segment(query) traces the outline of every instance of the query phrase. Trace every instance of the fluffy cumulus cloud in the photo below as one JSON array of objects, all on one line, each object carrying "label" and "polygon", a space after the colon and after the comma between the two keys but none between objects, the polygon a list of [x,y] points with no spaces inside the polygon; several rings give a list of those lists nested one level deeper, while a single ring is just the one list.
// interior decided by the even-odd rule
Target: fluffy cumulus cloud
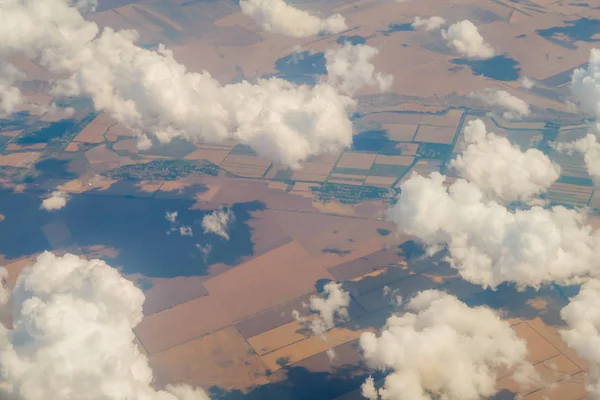
[{"label": "fluffy cumulus cloud", "polygon": [[21,92],[18,88],[14,86],[17,81],[24,76],[11,64],[6,62],[2,62],[1,53],[0,54],[0,117],[8,115],[16,111],[16,107],[23,102]]},{"label": "fluffy cumulus cloud", "polygon": [[165,390],[157,391],[151,386],[153,375],[146,358],[134,343],[135,336],[132,330],[142,319],[143,293],[129,281],[121,277],[117,271],[100,260],[87,261],[69,253],[61,258],[45,251],[31,266],[24,269],[18,279],[8,303],[13,317],[13,329],[9,330],[0,325],[0,397],[9,400],[36,400],[50,398],[65,400],[109,400],[113,399],[168,400],[209,400],[204,391],[186,386],[167,386]]},{"label": "fluffy cumulus cloud", "polygon": [[186,226],[182,224],[177,220],[178,216],[178,212],[176,211],[171,212],[167,211],[165,214],[165,219],[171,224],[169,230],[165,233],[170,234],[173,232],[178,232],[182,236],[193,236],[193,230],[190,226]]},{"label": "fluffy cumulus cloud", "polygon": [[527,77],[524,77],[521,81],[521,85],[526,89],[530,90],[531,89],[535,86],[535,82],[531,79]]},{"label": "fluffy cumulus cloud", "polygon": [[78,9],[69,5],[66,0],[7,0],[0,3],[0,60],[15,52],[22,52],[35,62],[61,77],[55,88],[55,92],[63,95],[81,95],[91,97],[96,108],[106,112],[126,126],[140,133],[140,148],[149,147],[151,143],[146,132],[165,144],[177,136],[194,141],[217,142],[232,139],[253,147],[260,155],[293,168],[299,167],[299,162],[312,155],[338,151],[352,143],[352,125],[347,114],[353,110],[357,102],[325,83],[312,87],[292,84],[277,78],[259,80],[255,85],[245,81],[223,86],[207,72],[193,73],[177,62],[170,51],[161,46],[156,52],[136,46],[137,34],[133,31],[115,31],[109,28],[100,31],[95,23],[84,19]]},{"label": "fluffy cumulus cloud", "polygon": [[561,310],[561,317],[566,322],[569,327],[561,332],[561,336],[570,347],[576,350],[579,356],[590,363],[590,369],[588,375],[588,381],[586,387],[589,398],[595,400],[600,399],[600,309],[597,304],[600,304],[600,281],[596,280],[591,280],[582,286],[579,293],[566,307]]},{"label": "fluffy cumulus cloud", "polygon": [[427,18],[423,18],[416,16],[412,25],[413,29],[418,29],[422,27],[427,31],[433,31],[439,29],[446,23],[445,19],[439,16],[434,16]]},{"label": "fluffy cumulus cloud", "polygon": [[549,158],[537,149],[529,149],[524,152],[516,145],[511,144],[508,139],[488,132],[484,123],[478,119],[469,122],[464,131],[465,148],[450,164],[460,175],[476,185],[489,197],[498,199],[506,202],[517,201],[525,201],[536,195],[544,192],[560,177],[560,167],[551,162]]},{"label": "fluffy cumulus cloud", "polygon": [[240,6],[243,14],[247,15],[258,25],[267,32],[284,35],[297,38],[301,38],[313,36],[322,33],[336,34],[347,29],[345,19],[339,14],[335,14],[325,19],[319,17],[289,5],[283,0],[240,0]]},{"label": "fluffy cumulus cloud", "polygon": [[454,49],[460,55],[469,59],[487,59],[493,57],[495,54],[494,49],[486,42],[479,32],[477,27],[470,20],[464,20],[451,25],[448,30],[442,30],[442,36],[447,42],[448,46]]},{"label": "fluffy cumulus cloud", "polygon": [[312,296],[310,299],[310,309],[316,313],[316,317],[309,322],[305,319],[299,316],[298,312],[294,310],[294,317],[301,322],[306,323],[307,327],[316,335],[326,340],[324,334],[335,326],[336,318],[340,320],[344,320],[348,318],[348,312],[347,308],[350,302],[350,296],[348,292],[344,290],[341,284],[334,282],[329,282],[324,287],[322,296]]},{"label": "fluffy cumulus cloud", "polygon": [[40,208],[49,211],[55,211],[61,209],[65,207],[69,199],[68,193],[61,191],[53,191],[51,196],[43,200]]},{"label": "fluffy cumulus cloud", "polygon": [[596,117],[596,122],[593,128],[593,132],[578,140],[568,143],[559,143],[554,146],[558,151],[575,152],[583,154],[586,166],[589,174],[596,179],[600,178],[600,144],[598,140],[598,135],[600,135],[600,106],[600,49],[592,49],[587,69],[576,69],[573,74],[571,84],[571,90],[578,105],[578,109],[582,112]]},{"label": "fluffy cumulus cloud", "polygon": [[371,61],[380,51],[376,48],[366,45],[358,45],[354,46],[347,42],[343,47],[330,49],[325,52],[328,83],[351,95],[365,86],[373,86],[377,87],[382,91],[388,91],[393,82],[393,76],[380,73],[375,71],[375,67]]},{"label": "fluffy cumulus cloud", "polygon": [[497,202],[490,200],[478,186],[460,178],[447,188],[444,184],[445,177],[437,172],[428,177],[413,175],[401,185],[401,192],[396,203],[388,212],[388,217],[395,222],[402,231],[413,235],[433,251],[446,247],[449,253],[447,258],[464,279],[476,284],[493,288],[504,282],[513,282],[520,288],[528,286],[536,288],[554,281],[560,284],[581,282],[600,273],[600,233],[586,225],[586,214],[559,206],[547,209],[538,206],[512,211]]},{"label": "fluffy cumulus cloud", "polygon": [[360,344],[366,361],[371,367],[391,371],[381,389],[377,390],[372,379],[368,379],[362,387],[363,395],[371,400],[429,400],[434,399],[457,400],[476,400],[493,395],[496,391],[496,381],[501,370],[512,369],[516,380],[524,384],[535,378],[533,367],[526,362],[527,352],[526,343],[492,310],[482,307],[470,308],[455,297],[444,292],[428,290],[419,294],[408,302],[406,314],[390,317],[380,335],[368,332],[361,335]]},{"label": "fluffy cumulus cloud", "polygon": [[501,109],[503,118],[511,120],[520,119],[531,114],[531,112],[528,104],[521,99],[503,90],[494,90],[488,88],[481,92],[475,92],[470,94],[471,97],[476,98],[482,101],[488,106]]},{"label": "fluffy cumulus cloud", "polygon": [[220,208],[203,217],[202,222],[202,226],[204,230],[204,233],[212,233],[217,235],[221,237],[226,240],[229,240],[229,235],[228,230],[229,226],[235,219],[235,217],[231,210],[232,209],[226,209]]}]

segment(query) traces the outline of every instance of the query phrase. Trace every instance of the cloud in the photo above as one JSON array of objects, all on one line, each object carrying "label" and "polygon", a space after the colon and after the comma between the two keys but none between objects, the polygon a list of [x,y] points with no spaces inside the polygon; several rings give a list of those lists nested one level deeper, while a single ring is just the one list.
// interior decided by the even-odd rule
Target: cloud
[{"label": "cloud", "polygon": [[191,227],[187,226],[180,226],[179,228],[179,232],[181,236],[193,236],[193,231]]},{"label": "cloud", "polygon": [[464,20],[451,25],[448,30],[441,30],[442,37],[447,41],[448,46],[452,48],[462,56],[471,59],[487,59],[493,57],[495,54],[494,49],[488,44],[484,40],[480,34],[477,27],[469,20]]},{"label": "cloud", "polygon": [[425,26],[425,30],[429,32],[430,31],[436,30],[442,27],[446,23],[445,19],[439,16],[434,16],[427,18],[422,18],[418,16],[414,18],[414,22],[412,24],[412,28],[417,29]]},{"label": "cloud", "polygon": [[327,73],[328,78],[327,82],[332,85],[339,88],[343,92],[352,95],[365,86],[377,86],[381,92],[389,90],[393,82],[393,76],[375,72],[375,66],[371,63],[371,59],[379,53],[379,49],[366,45],[358,45],[354,46],[347,42],[343,47],[327,50],[325,54]]},{"label": "cloud", "polygon": [[377,391],[372,378],[367,380],[362,388],[363,395],[371,400],[379,398],[386,400],[430,400],[435,397],[450,400],[476,400],[496,394],[496,381],[500,372],[507,369],[516,370],[515,378],[524,384],[535,377],[534,368],[526,361],[527,349],[525,341],[519,338],[506,321],[501,320],[496,313],[485,307],[470,308],[453,296],[436,290],[428,290],[420,293],[409,301],[406,314],[390,316],[380,336],[370,332],[362,334],[359,342],[367,364],[371,367],[390,371],[382,388]]},{"label": "cloud", "polygon": [[600,144],[596,135],[592,134],[588,134],[582,138],[572,142],[562,143],[556,143],[552,146],[558,151],[572,153],[577,152],[583,154],[587,171],[589,175],[597,179],[600,177]]},{"label": "cloud", "polygon": [[572,76],[571,89],[578,106],[572,103],[573,107],[584,113],[596,116],[596,122],[593,126],[593,132],[578,140],[568,143],[554,143],[555,150],[562,151],[571,153],[576,152],[583,154],[585,163],[589,174],[596,179],[600,177],[600,144],[597,139],[600,131],[600,49],[592,49],[590,53],[590,57],[587,69],[581,68],[575,70]]},{"label": "cloud", "polygon": [[68,193],[61,191],[53,191],[51,196],[43,200],[40,208],[49,211],[55,211],[61,209],[66,206],[69,199]]},{"label": "cloud", "polygon": [[8,272],[4,267],[0,267],[0,306],[5,305],[8,301],[10,295],[10,291],[8,287],[7,281],[8,277]]},{"label": "cloud", "polygon": [[498,107],[506,111],[502,112],[502,117],[509,120],[520,119],[525,116],[529,116],[531,112],[528,104],[521,99],[503,90],[495,90],[487,88],[483,92],[475,93],[471,93],[470,97],[476,98],[482,101],[487,105],[491,107]]},{"label": "cloud", "polygon": [[100,400],[123,399],[174,400],[209,400],[204,391],[182,385],[166,387],[164,391],[156,391],[152,386],[152,373],[147,359],[134,343],[135,336],[132,329],[142,320],[143,292],[101,260],[88,261],[71,254],[60,257],[46,251],[39,256],[33,265],[24,269],[18,279],[9,301],[13,319],[13,331],[0,326],[0,397],[9,400],[36,400],[46,398],[58,398],[64,400],[96,399]]},{"label": "cloud", "polygon": [[523,78],[521,81],[522,86],[526,89],[530,90],[531,89],[535,86],[535,82],[529,78],[527,77],[523,77]]},{"label": "cloud", "polygon": [[567,323],[568,328],[560,332],[561,336],[568,346],[574,349],[580,357],[590,363],[590,367],[587,379],[586,389],[590,399],[600,399],[600,348],[598,344],[600,341],[600,308],[597,307],[600,302],[600,281],[596,280],[591,280],[582,286],[578,295],[565,307],[561,311],[561,317]]},{"label": "cloud", "polygon": [[344,290],[341,284],[334,282],[329,282],[324,287],[323,293],[322,297],[315,296],[311,296],[310,301],[310,309],[318,314],[309,324],[304,318],[300,317],[298,312],[295,309],[293,313],[295,319],[301,322],[306,323],[308,328],[312,331],[314,335],[319,336],[322,340],[326,341],[325,333],[334,328],[336,317],[342,320],[348,319],[348,312],[347,308],[350,302],[350,294]]},{"label": "cloud", "polygon": [[231,210],[231,209],[224,210],[223,208],[220,208],[207,215],[203,217],[202,222],[202,226],[204,230],[204,233],[213,233],[221,237],[226,240],[229,240],[229,236],[228,229],[229,225],[235,220],[235,217]]},{"label": "cloud", "polygon": [[600,267],[597,255],[600,251],[600,234],[585,223],[587,217],[584,213],[559,206],[547,209],[537,206],[526,209],[511,211],[504,206],[488,199],[484,192],[474,184],[459,178],[446,189],[443,175],[434,173],[427,177],[413,175],[401,185],[401,191],[396,203],[388,212],[388,216],[404,233],[411,234],[433,251],[448,247],[448,260],[464,279],[475,284],[494,289],[503,282],[514,282],[519,289],[528,286],[536,288],[554,282],[561,284],[577,283],[598,275]]},{"label": "cloud", "polygon": [[240,6],[243,14],[248,16],[265,31],[272,33],[298,38],[310,37],[322,33],[334,34],[339,33],[347,29],[345,19],[339,14],[334,14],[326,19],[322,19],[307,12],[288,5],[284,0],[240,0]]},{"label": "cloud", "polygon": [[10,0],[0,3],[0,55],[7,56],[16,52],[22,52],[35,62],[61,77],[54,89],[55,94],[91,97],[97,110],[107,112],[118,121],[139,134],[139,146],[145,148],[152,144],[145,133],[155,136],[161,143],[167,143],[177,136],[197,142],[219,143],[231,139],[252,147],[263,157],[293,168],[300,168],[300,162],[313,155],[340,151],[352,143],[352,123],[347,115],[355,109],[356,102],[325,83],[314,86],[298,85],[276,78],[258,80],[255,85],[245,81],[223,86],[206,71],[199,73],[188,72],[184,66],[176,62],[171,52],[161,45],[156,52],[136,46],[136,31],[125,30],[116,32],[108,27],[101,31],[94,22],[84,20],[76,8],[68,6],[66,0],[33,0],[25,2]]},{"label": "cloud", "polygon": [[171,223],[174,224],[177,222],[178,211],[171,212],[167,211],[165,214],[165,219]]},{"label": "cloud", "polygon": [[512,145],[508,139],[487,132],[485,124],[480,119],[469,121],[464,130],[464,137],[466,146],[458,156],[450,164],[460,175],[476,185],[489,197],[498,199],[506,202],[517,201],[525,201],[536,195],[543,193],[560,177],[560,167],[551,162],[549,158],[537,149],[529,149],[523,152],[518,145]]},{"label": "cloud", "polygon": [[571,83],[571,90],[577,101],[580,109],[582,112],[596,116],[600,116],[600,49],[591,49],[590,56],[587,69],[583,68],[576,69],[573,73]]},{"label": "cloud", "polygon": [[0,57],[0,116],[4,116],[9,115],[16,111],[17,106],[23,102],[23,98],[20,90],[13,85],[24,76],[10,63],[3,62]]}]

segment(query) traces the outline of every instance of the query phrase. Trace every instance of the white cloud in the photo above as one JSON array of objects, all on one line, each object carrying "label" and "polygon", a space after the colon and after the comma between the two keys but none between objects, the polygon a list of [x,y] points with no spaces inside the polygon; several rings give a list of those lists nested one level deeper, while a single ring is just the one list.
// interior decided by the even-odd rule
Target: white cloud
[{"label": "white cloud", "polygon": [[191,227],[187,226],[180,226],[179,228],[179,232],[181,236],[193,236],[193,231]]},{"label": "white cloud", "polygon": [[171,212],[167,211],[165,214],[165,219],[171,223],[174,224],[178,221],[177,220],[178,212],[176,211]]},{"label": "white cloud", "polygon": [[3,62],[0,56],[0,117],[3,116],[9,115],[15,111],[17,106],[23,102],[23,98],[20,90],[13,85],[24,76],[10,63]]},{"label": "white cloud", "polygon": [[583,68],[577,69],[573,72],[571,84],[571,90],[577,101],[580,109],[582,112],[596,116],[600,116],[600,49],[591,49],[590,53],[590,57],[587,69]]},{"label": "white cloud", "polygon": [[375,72],[375,67],[370,60],[380,52],[376,48],[366,45],[358,45],[354,46],[347,42],[343,47],[330,49],[325,52],[328,83],[338,88],[351,96],[364,86],[377,86],[381,91],[385,91],[389,90],[393,82],[393,76]]},{"label": "white cloud", "polygon": [[53,191],[51,196],[43,200],[40,208],[49,211],[53,211],[61,209],[65,207],[69,199],[68,193],[61,191]]},{"label": "white cloud", "polygon": [[343,31],[347,29],[345,19],[339,14],[334,14],[326,19],[322,19],[307,12],[296,8],[287,4],[284,0],[240,0],[240,6],[243,14],[248,16],[266,32],[284,35],[297,38],[301,38],[313,36],[319,33],[326,33],[335,34]]},{"label": "white cloud", "polygon": [[412,28],[416,29],[424,27],[427,32],[439,29],[446,23],[445,19],[439,16],[434,16],[427,18],[422,18],[418,16],[414,18],[414,22],[412,24]]},{"label": "white cloud", "polygon": [[569,102],[573,107],[575,112],[579,111],[596,116],[596,122],[593,126],[593,132],[580,139],[570,143],[558,143],[553,146],[559,151],[576,152],[583,154],[588,173],[595,178],[600,178],[600,144],[597,139],[600,131],[600,49],[592,49],[590,53],[590,57],[587,69],[576,69],[573,74],[571,84],[571,90],[578,105]]},{"label": "white cloud", "polygon": [[526,89],[530,90],[531,89],[535,86],[535,82],[529,78],[528,77],[524,77],[521,81],[521,85]]},{"label": "white cloud", "polygon": [[502,117],[509,120],[520,119],[525,116],[529,116],[531,112],[528,104],[521,99],[503,90],[495,90],[487,88],[483,92],[475,93],[471,93],[470,96],[481,100],[487,105],[491,107],[498,107],[503,110]]},{"label": "white cloud", "polygon": [[590,368],[587,379],[586,389],[590,399],[600,399],[600,309],[598,306],[600,303],[600,281],[596,280],[591,280],[582,286],[579,293],[566,307],[561,310],[561,316],[564,321],[567,322],[568,328],[560,332],[563,339],[569,346],[575,350],[580,357],[590,363]]},{"label": "white cloud", "polygon": [[596,135],[592,134],[588,134],[582,138],[572,142],[562,143],[555,143],[553,146],[556,150],[571,153],[577,152],[583,154],[587,171],[589,175],[595,178],[600,178],[600,144]]},{"label": "white cloud", "polygon": [[164,144],[177,136],[191,140],[216,143],[232,139],[253,147],[261,156],[297,169],[300,162],[312,155],[339,151],[352,143],[352,124],[347,114],[355,109],[356,102],[327,84],[319,84],[313,87],[295,85],[277,78],[259,80],[255,85],[247,82],[222,85],[207,72],[193,73],[174,60],[172,53],[162,46],[155,52],[135,45],[137,34],[133,31],[114,31],[108,27],[101,32],[94,22],[84,20],[77,9],[69,6],[65,0],[32,0],[26,2],[10,0],[0,3],[0,56],[22,51],[31,59],[56,74],[63,77],[55,89],[55,94],[88,96],[93,99],[96,109],[106,112],[126,126],[140,133],[140,146],[148,147],[150,143],[145,133],[153,135]]},{"label": "white cloud", "polygon": [[322,340],[326,341],[325,333],[335,327],[336,318],[343,320],[348,319],[348,312],[347,308],[350,301],[350,294],[344,290],[341,284],[334,282],[330,282],[325,285],[322,297],[315,296],[311,296],[310,301],[310,309],[318,314],[309,324],[304,318],[300,317],[298,312],[295,309],[293,313],[295,319],[301,322],[306,323],[308,328],[312,331],[314,335],[319,336]]},{"label": "white cloud", "polygon": [[8,330],[0,326],[0,397],[9,400],[35,400],[49,398],[76,400],[144,399],[149,400],[209,400],[204,391],[186,386],[167,386],[165,391],[156,391],[152,386],[152,373],[147,360],[134,343],[135,336],[132,330],[142,319],[143,293],[129,281],[121,277],[117,271],[100,260],[87,261],[69,253],[61,258],[46,252],[39,256],[33,265],[24,269],[18,279],[9,301],[13,316],[14,330]]},{"label": "white cloud", "polygon": [[464,130],[465,148],[450,164],[460,175],[476,185],[490,198],[496,198],[506,202],[515,201],[525,201],[536,195],[543,193],[560,177],[560,167],[551,162],[549,158],[537,149],[529,149],[524,152],[516,145],[511,144],[508,139],[487,132],[485,124],[480,119],[469,121]]},{"label": "white cloud", "polygon": [[453,296],[436,290],[428,290],[418,294],[407,304],[407,313],[390,317],[380,336],[370,332],[361,334],[360,343],[367,364],[372,367],[392,371],[385,379],[383,387],[377,391],[371,378],[362,387],[363,395],[372,400],[379,398],[383,400],[429,400],[436,398],[451,400],[478,400],[496,393],[496,382],[499,372],[506,369],[514,369],[519,373],[514,375],[524,383],[536,377],[533,367],[526,361],[527,353],[526,343],[492,310],[482,307],[470,308]]},{"label": "white cloud", "polygon": [[448,46],[452,48],[462,56],[471,59],[487,59],[493,57],[495,54],[494,49],[487,43],[485,41],[479,32],[477,27],[470,20],[464,20],[451,25],[448,30],[441,30],[442,37],[447,41]]},{"label": "white cloud", "polygon": [[513,282],[520,288],[528,286],[536,288],[552,282],[563,284],[583,281],[589,277],[597,276],[600,271],[600,233],[585,224],[586,217],[584,213],[559,206],[548,209],[536,206],[529,209],[512,211],[490,199],[474,184],[460,178],[447,188],[443,185],[444,177],[438,173],[433,173],[429,178],[413,175],[401,185],[401,192],[396,203],[388,212],[388,216],[403,232],[413,235],[433,251],[447,246],[449,260],[463,278],[475,284],[493,288],[504,282]]},{"label": "white cloud", "polygon": [[207,215],[203,217],[202,222],[202,226],[204,230],[204,233],[213,233],[220,236],[226,240],[229,240],[229,235],[228,230],[229,226],[235,219],[235,217],[231,210],[231,209],[224,210],[223,208],[220,208]]}]

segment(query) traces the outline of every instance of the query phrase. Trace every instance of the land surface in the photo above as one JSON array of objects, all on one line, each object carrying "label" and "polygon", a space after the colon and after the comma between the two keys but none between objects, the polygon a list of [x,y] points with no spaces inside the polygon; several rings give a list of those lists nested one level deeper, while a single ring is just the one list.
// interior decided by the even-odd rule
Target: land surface
[{"label": "land surface", "polygon": [[[301,171],[293,171],[258,157],[251,149],[236,143],[211,144],[176,141],[144,151],[137,150],[133,132],[95,109],[86,99],[65,99],[64,105],[75,109],[71,116],[24,109],[0,122],[0,261],[8,270],[11,285],[25,265],[42,250],[67,251],[89,258],[103,258],[146,291],[145,318],[135,330],[140,347],[149,355],[158,386],[178,382],[198,384],[224,399],[361,399],[359,387],[367,375],[382,376],[362,364],[357,342],[361,332],[378,330],[395,310],[382,288],[387,286],[407,298],[423,289],[443,288],[470,304],[486,304],[502,311],[520,337],[528,342],[531,360],[544,378],[544,387],[521,389],[503,375],[497,399],[510,399],[520,390],[526,399],[585,399],[583,382],[588,366],[559,339],[558,330],[563,324],[558,313],[573,291],[568,287],[518,293],[508,286],[493,293],[464,282],[441,260],[420,257],[420,247],[382,218],[401,184],[412,173],[440,171],[461,148],[465,123],[480,117],[490,130],[526,148],[548,149],[549,140],[571,140],[587,130],[581,117],[565,107],[571,71],[585,63],[598,38],[580,26],[600,26],[600,9],[576,1],[441,0],[397,2],[386,0],[304,2],[297,7],[325,15],[340,11],[347,19],[350,29],[342,34],[301,40],[265,34],[241,14],[235,2],[153,0],[137,1],[100,0],[99,11],[88,16],[102,26],[137,29],[142,45],[151,48],[163,42],[190,71],[207,71],[223,83],[286,73],[275,67],[298,46],[315,54],[340,45],[340,36],[359,37],[381,50],[374,62],[379,71],[394,75],[394,85],[388,94],[366,89],[359,93],[353,146],[342,153],[316,157],[303,163]],[[450,23],[469,18],[500,56],[490,61],[475,63],[460,59],[446,47],[439,34],[406,28],[416,16],[442,15]],[[307,301],[328,280],[340,281],[352,294],[350,319],[327,333],[327,343],[311,335],[291,317],[293,309],[308,316]],[[552,203],[600,209],[600,195],[580,156],[548,153],[562,168],[562,176],[546,196]],[[527,101],[536,112],[524,121],[507,121],[467,95],[487,87],[503,89]],[[201,231],[201,217],[223,205],[232,206],[237,217],[228,241]],[[23,58],[15,61],[30,79],[24,90],[30,100],[51,101],[39,93],[53,76]],[[51,214],[38,209],[42,197],[58,187],[73,196],[66,208]],[[166,211],[178,211],[181,223],[193,227],[194,236],[167,235]],[[524,89],[519,80],[526,75],[536,83],[532,90]],[[331,362],[325,352],[333,348],[338,356]]]}]

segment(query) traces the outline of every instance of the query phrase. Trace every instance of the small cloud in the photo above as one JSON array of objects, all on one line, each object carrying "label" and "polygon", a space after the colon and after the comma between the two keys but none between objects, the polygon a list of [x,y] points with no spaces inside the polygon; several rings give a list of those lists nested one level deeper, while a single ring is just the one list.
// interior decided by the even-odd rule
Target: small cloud
[{"label": "small cloud", "polygon": [[412,25],[413,28],[416,29],[424,27],[427,32],[439,29],[446,23],[445,19],[439,16],[434,16],[427,18],[423,18],[416,16]]},{"label": "small cloud", "polygon": [[286,3],[282,0],[240,0],[240,6],[243,14],[249,17],[265,31],[272,33],[298,38],[310,37],[322,33],[334,34],[339,33],[347,29],[344,17],[339,14],[335,14],[325,19],[322,19],[305,11],[296,8]]},{"label": "small cloud", "polygon": [[183,236],[193,236],[193,232],[191,227],[187,226],[181,226],[179,229],[180,235]]},{"label": "small cloud", "polygon": [[323,341],[327,341],[324,334],[335,326],[335,321],[336,317],[345,321],[348,317],[348,312],[347,308],[350,302],[350,294],[343,289],[341,284],[334,282],[330,282],[325,285],[322,297],[314,296],[310,297],[310,309],[318,314],[310,323],[304,318],[300,316],[298,311],[294,310],[293,315],[296,320],[306,324],[308,328],[312,331],[314,335],[319,336]]},{"label": "small cloud", "polygon": [[204,233],[213,233],[220,236],[226,240],[229,240],[228,228],[229,224],[234,221],[235,217],[230,209],[226,209],[220,208],[205,216],[202,221],[202,226],[204,230]]},{"label": "small cloud", "polygon": [[525,77],[521,80],[521,84],[525,89],[529,90],[533,88],[535,84],[535,82],[531,79],[527,77]]},{"label": "small cloud", "polygon": [[460,55],[469,59],[487,59],[492,58],[495,54],[494,49],[487,43],[485,41],[479,32],[477,27],[470,20],[463,20],[450,26],[448,30],[442,30],[441,33],[443,38],[447,41],[447,45],[455,50]]},{"label": "small cloud", "polygon": [[325,53],[328,83],[342,91],[348,94],[353,94],[365,86],[374,86],[383,92],[389,90],[393,82],[393,76],[376,72],[371,60],[379,53],[379,49],[366,45],[354,45],[347,42],[343,47],[327,50]]},{"label": "small cloud", "polygon": [[522,118],[531,114],[529,106],[525,101],[503,90],[496,90],[487,88],[482,92],[471,92],[470,97],[478,99],[482,101],[487,105],[491,107],[497,107],[503,109],[502,117],[508,120],[517,120]]},{"label": "small cloud", "polygon": [[165,219],[171,223],[173,224],[176,223],[177,219],[178,213],[177,211],[169,212],[167,211],[165,214]]},{"label": "small cloud", "polygon": [[40,208],[49,211],[55,211],[64,208],[69,200],[69,196],[66,192],[62,191],[53,191],[51,196],[43,200]]}]

